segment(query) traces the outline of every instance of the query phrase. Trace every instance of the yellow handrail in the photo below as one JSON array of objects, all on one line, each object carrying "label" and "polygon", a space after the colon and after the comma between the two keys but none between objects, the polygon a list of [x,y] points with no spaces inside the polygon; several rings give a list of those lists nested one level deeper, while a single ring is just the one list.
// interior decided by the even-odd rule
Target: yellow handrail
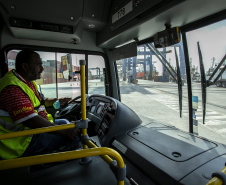
[{"label": "yellow handrail", "polygon": [[81,78],[80,76],[81,80],[81,102],[82,120],[86,120],[86,99],[85,84],[85,65],[82,65],[81,63],[80,70]]},{"label": "yellow handrail", "polygon": [[[104,161],[110,165],[113,160],[107,155],[100,155],[100,156]],[[99,148],[90,140],[88,140],[87,143],[87,145],[91,148]],[[120,168],[124,168],[124,162],[123,161],[119,163],[118,164],[119,169]],[[124,181],[117,181],[117,185],[124,185]]]},{"label": "yellow handrail", "polygon": [[[86,120],[86,103],[85,80],[85,69],[86,61],[84,60],[80,60],[80,67],[81,89],[81,106],[82,116],[82,120]],[[83,149],[87,149],[87,145],[91,148],[98,149],[97,147],[92,141],[88,140],[86,144],[85,142],[83,145]],[[109,164],[113,161],[108,155],[100,155],[103,160]],[[118,167],[120,168],[124,168],[124,164],[123,159],[121,162],[117,161],[118,163]],[[82,134],[83,136],[87,136],[87,129],[82,129]],[[124,185],[124,181],[117,181],[117,184],[120,185]]]},{"label": "yellow handrail", "polygon": [[[13,159],[4,160],[0,161],[0,170],[4,170],[14,168],[22,167],[32,165],[55,162],[59,161],[75,159],[93,156],[100,155],[109,165],[113,161],[108,155],[112,156],[117,162],[118,168],[124,168],[124,163],[122,158],[120,154],[116,151],[112,149],[104,147],[98,148],[92,141],[88,140],[86,144],[83,144],[83,148],[87,150],[72,151],[50,154],[42,155],[26,157]],[[74,128],[76,127],[76,123],[71,123],[69,124],[61,125],[46,127],[15,132],[11,133],[1,134],[0,136],[0,140],[18,137],[43,133],[50,132],[67,129]],[[81,64],[81,90],[82,112],[82,120],[86,120],[86,108],[85,85],[85,66],[84,61]],[[82,135],[85,136],[87,135],[87,129],[82,129]],[[117,181],[117,185],[124,185],[124,181]],[[93,149],[87,149],[87,145],[92,148]]]},{"label": "yellow handrail", "polygon": [[44,127],[35,129],[31,129],[22,131],[14,132],[10,133],[0,134],[0,140],[12,138],[24,136],[29,135],[31,135],[43,133],[56,131],[61,130],[73,128],[77,127],[75,123],[71,123],[69,124],[59,125],[47,127]]},{"label": "yellow handrail", "polygon": [[[217,177],[213,177],[206,185],[222,185],[223,184],[222,180]],[[225,167],[220,171],[223,172],[225,175],[226,173],[226,167]]]},{"label": "yellow handrail", "polygon": [[[110,164],[113,160],[107,155],[104,155],[100,156],[106,163]],[[87,145],[91,148],[99,148],[90,140],[88,140]]]},{"label": "yellow handrail", "polygon": [[47,163],[55,162],[59,161],[76,159],[81,158],[92,156],[103,155],[109,155],[115,158],[117,162],[119,168],[123,168],[124,167],[124,163],[122,158],[118,152],[112,149],[104,147],[100,147],[102,148],[95,148],[83,150],[71,151],[58,153],[41,155],[12,159],[4,160],[0,161],[0,170],[3,170],[15,168],[27,166],[40,164]]}]

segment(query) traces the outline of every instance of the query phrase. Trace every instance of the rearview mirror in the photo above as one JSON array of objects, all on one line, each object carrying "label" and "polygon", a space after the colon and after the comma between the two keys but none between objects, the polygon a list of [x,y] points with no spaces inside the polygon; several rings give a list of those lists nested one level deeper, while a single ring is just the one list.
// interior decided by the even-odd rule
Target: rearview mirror
[{"label": "rearview mirror", "polygon": [[112,57],[114,61],[119,60],[124,58],[128,58],[132,57],[137,56],[137,46],[136,42],[131,42],[133,43],[130,43],[126,45],[116,48],[112,51]]},{"label": "rearview mirror", "polygon": [[180,42],[181,35],[179,27],[173,27],[175,28],[170,28],[163,31],[159,32],[158,33],[154,35],[154,42],[155,48],[163,48],[169,46],[174,45]]}]

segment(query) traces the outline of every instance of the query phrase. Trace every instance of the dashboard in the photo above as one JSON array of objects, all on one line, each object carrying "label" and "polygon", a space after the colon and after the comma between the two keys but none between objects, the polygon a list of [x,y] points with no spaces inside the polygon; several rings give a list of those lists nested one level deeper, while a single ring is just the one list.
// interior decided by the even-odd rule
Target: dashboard
[{"label": "dashboard", "polygon": [[119,101],[110,97],[106,96],[98,95],[93,95],[88,98],[87,103],[87,118],[90,120],[89,127],[93,128],[94,126],[95,133],[97,133],[99,139],[102,146],[109,146],[110,142],[114,136],[129,131],[129,130],[138,126],[142,123],[139,117],[129,108],[125,105]]},{"label": "dashboard", "polygon": [[[176,128],[154,120],[153,122],[148,123],[144,126],[141,125],[142,122],[135,112],[121,102],[111,97],[100,95],[92,95],[86,97],[87,118],[89,119],[88,126],[88,134],[97,144],[99,146],[112,148],[119,152],[125,161],[127,166],[127,177],[132,178],[139,184],[168,184],[172,185],[177,184],[206,184],[212,177],[212,172],[223,169],[226,159],[225,146],[223,145],[177,129]],[[74,104],[70,105],[62,110],[63,113],[67,112],[75,116],[75,112],[80,114],[81,108],[77,96],[74,100]]]},{"label": "dashboard", "polygon": [[87,100],[87,116],[90,121],[88,130],[90,129],[90,125],[93,125],[93,129],[97,135],[101,146],[110,147],[114,149],[120,153],[125,161],[127,166],[127,177],[132,178],[139,184],[168,184],[172,185],[177,184],[205,184],[212,178],[211,174],[215,171],[218,171],[224,168],[225,160],[226,159],[225,148],[222,144],[216,143],[186,132],[176,129],[176,128],[156,121],[145,126],[142,126],[140,118],[128,107],[122,103],[110,97],[98,95],[92,95]]}]

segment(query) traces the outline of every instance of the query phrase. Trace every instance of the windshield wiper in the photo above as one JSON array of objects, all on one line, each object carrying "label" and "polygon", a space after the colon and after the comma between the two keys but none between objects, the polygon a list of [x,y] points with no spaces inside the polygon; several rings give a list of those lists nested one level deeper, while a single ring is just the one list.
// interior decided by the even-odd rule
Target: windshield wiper
[{"label": "windshield wiper", "polygon": [[180,116],[181,118],[182,116],[182,85],[181,74],[180,70],[178,57],[176,49],[176,47],[174,47],[175,53],[176,62],[177,68],[177,79],[178,87],[179,101]]},{"label": "windshield wiper", "polygon": [[221,76],[226,69],[226,64],[221,71],[217,76],[213,82],[213,84],[215,84]]},{"label": "windshield wiper", "polygon": [[207,83],[206,79],[204,66],[203,62],[202,53],[200,47],[199,42],[197,42],[198,50],[200,65],[201,81],[202,97],[202,103],[203,119],[203,124],[205,124],[206,106],[206,91]]},{"label": "windshield wiper", "polygon": [[156,56],[159,60],[164,66],[170,74],[173,77],[175,81],[178,85],[179,102],[180,116],[181,118],[182,116],[182,82],[180,70],[178,57],[177,52],[175,47],[174,47],[176,59],[177,71],[177,73],[170,64],[162,54],[151,44],[146,44],[146,45]]},{"label": "windshield wiper", "polygon": [[214,70],[210,77],[209,78],[207,82],[207,87],[209,87],[211,85],[215,84],[221,76],[226,68],[226,64],[224,67],[214,80],[215,81],[211,82],[212,79],[216,73],[222,65],[224,62],[226,58],[226,53],[221,61]]},{"label": "windshield wiper", "polygon": [[178,82],[178,81],[175,76],[177,76],[176,72],[175,71],[170,64],[166,59],[158,50],[159,49],[157,49],[150,43],[151,44],[146,44],[146,45],[156,56],[163,65],[174,79],[177,84]]}]

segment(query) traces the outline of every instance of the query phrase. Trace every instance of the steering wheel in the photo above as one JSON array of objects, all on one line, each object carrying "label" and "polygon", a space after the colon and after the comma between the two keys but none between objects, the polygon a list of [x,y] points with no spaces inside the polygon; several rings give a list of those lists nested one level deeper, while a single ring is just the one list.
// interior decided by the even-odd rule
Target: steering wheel
[{"label": "steering wheel", "polygon": [[[57,119],[65,118],[65,117],[70,115],[73,112],[80,112],[81,108],[81,96],[78,96],[68,102],[64,107],[64,108],[56,112],[54,117]],[[87,99],[87,96],[86,97]]]}]

